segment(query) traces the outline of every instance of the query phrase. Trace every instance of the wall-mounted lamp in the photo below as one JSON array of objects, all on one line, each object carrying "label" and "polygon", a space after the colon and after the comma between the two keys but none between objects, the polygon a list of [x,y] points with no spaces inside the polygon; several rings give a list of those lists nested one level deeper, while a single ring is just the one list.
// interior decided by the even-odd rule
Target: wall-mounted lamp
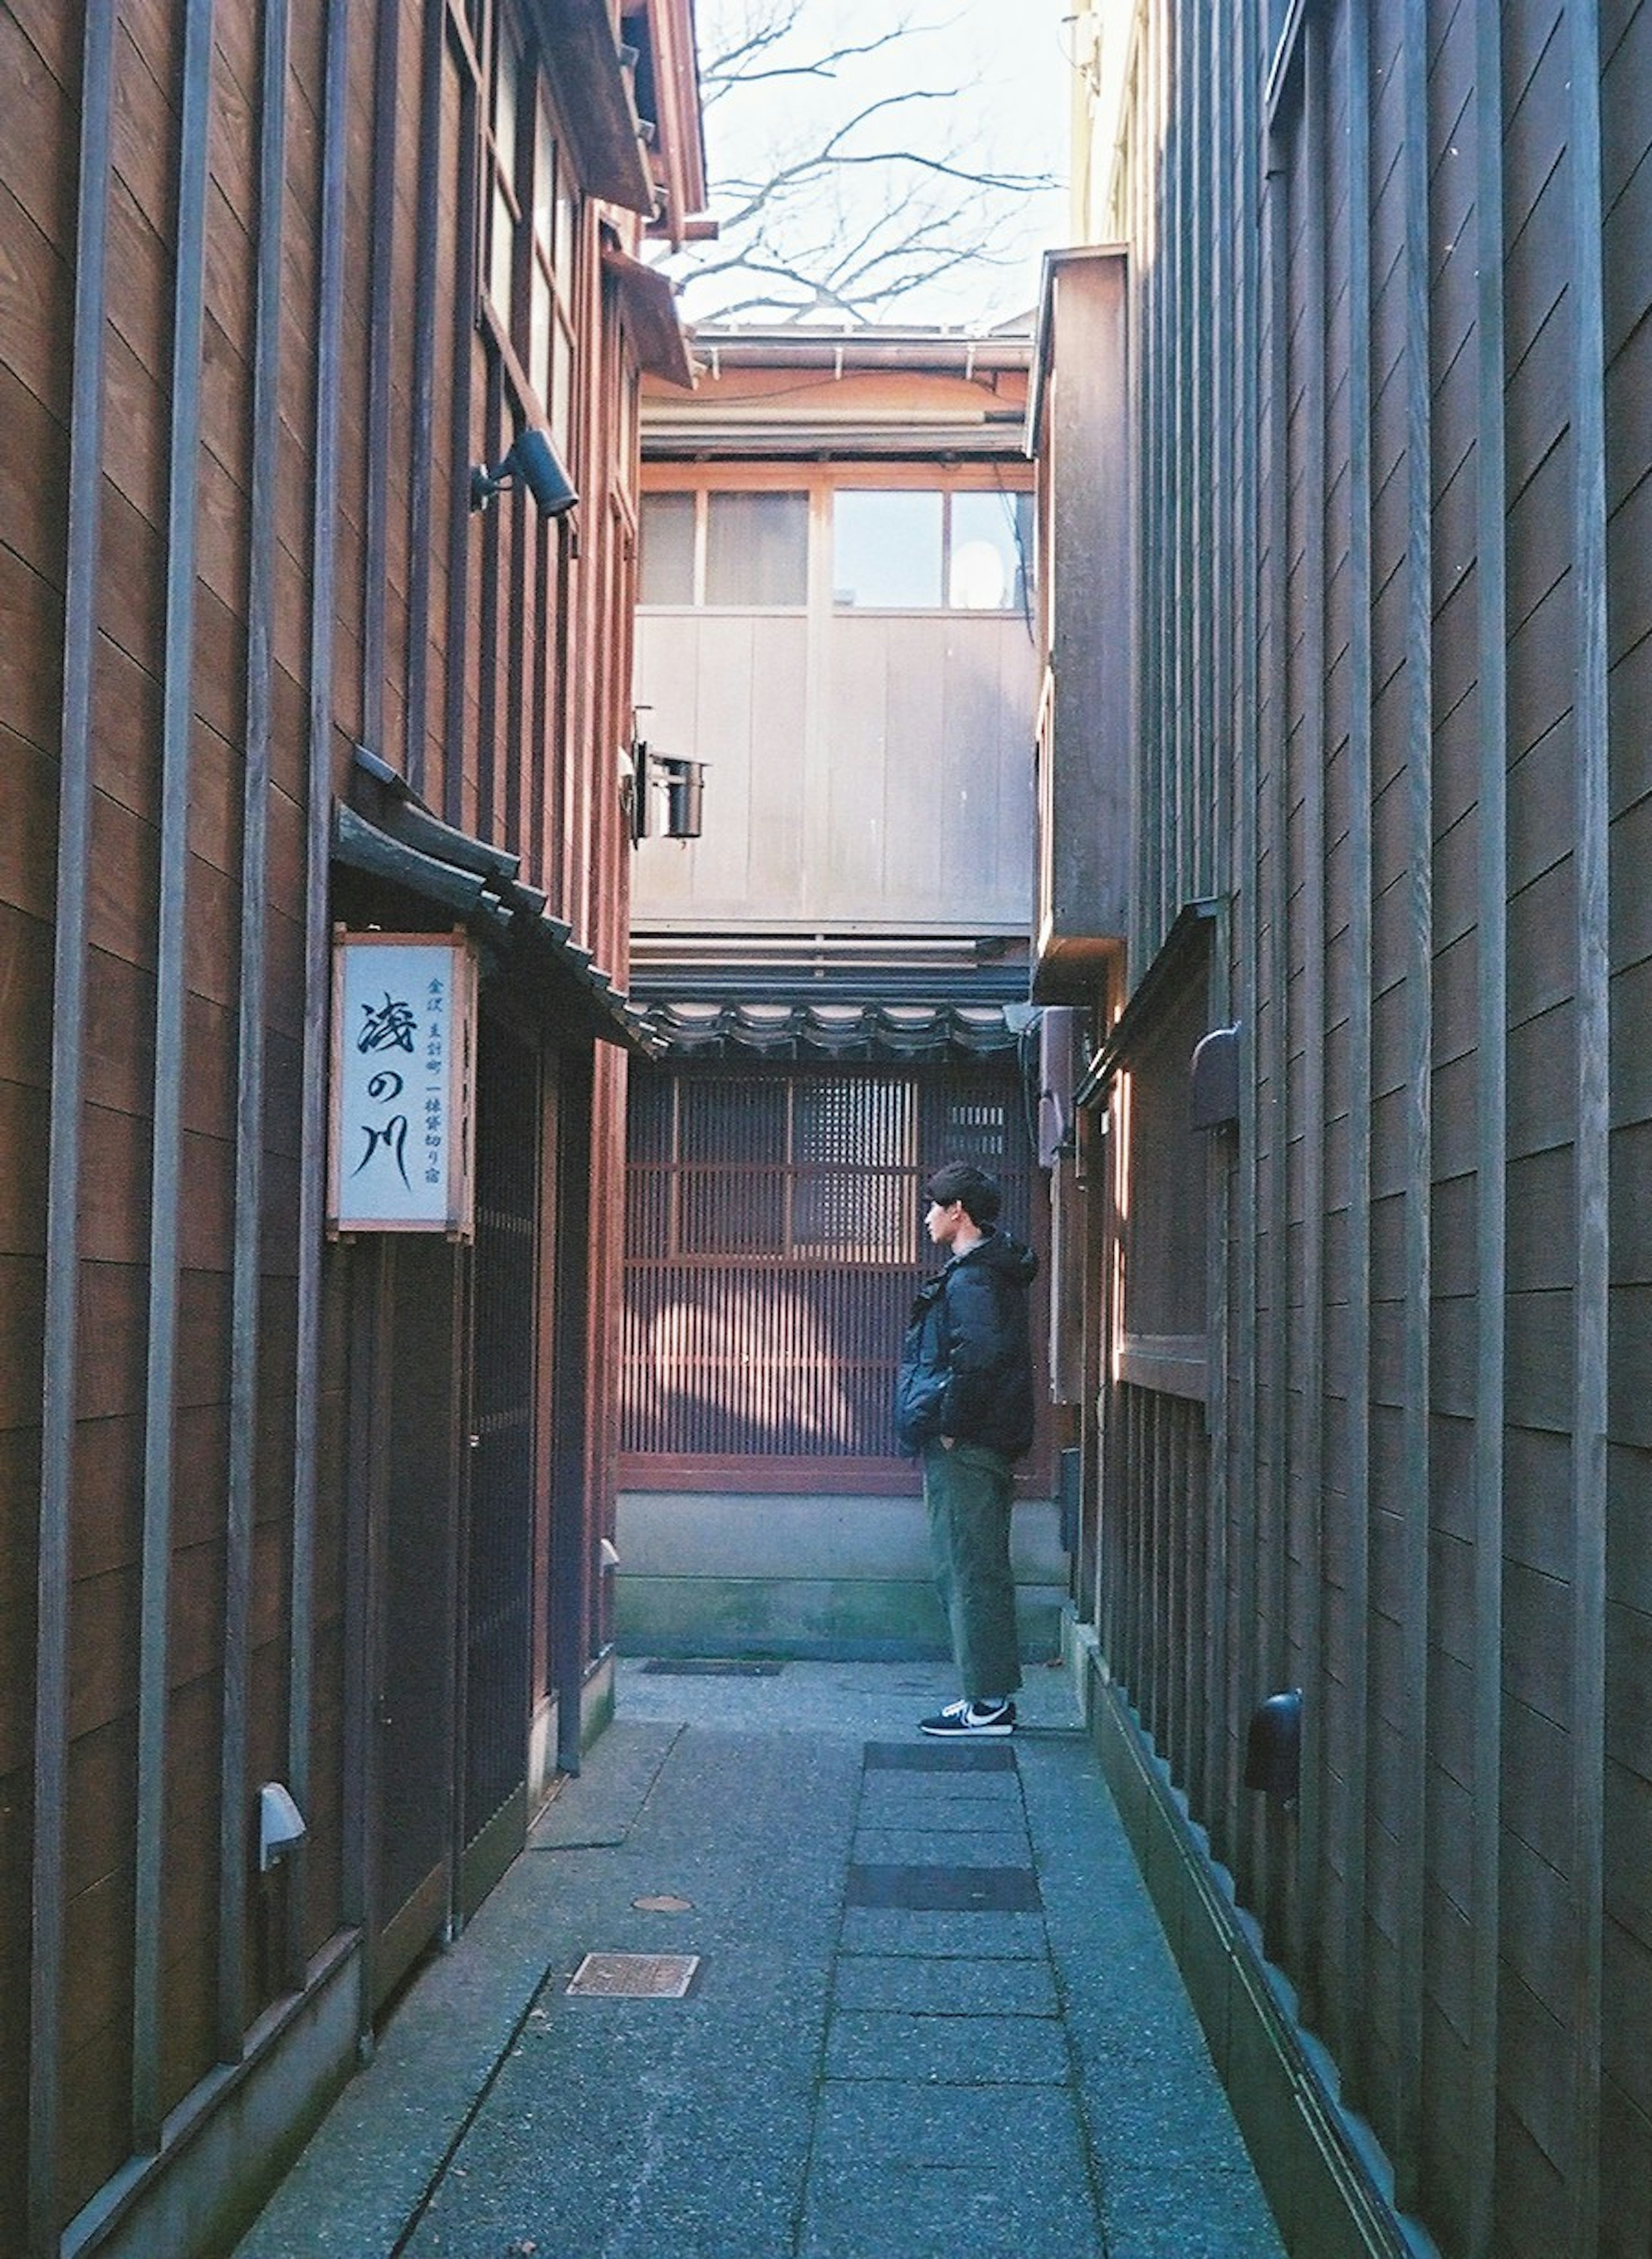
[{"label": "wall-mounted lamp", "polygon": [[259,1865],[260,1873],[268,1871],[303,1842],[308,1828],[290,1792],[281,1783],[269,1782],[260,1787],[258,1806]]},{"label": "wall-mounted lamp", "polygon": [[1247,1789],[1264,1793],[1285,1806],[1294,1806],[1300,1792],[1300,1757],[1303,1697],[1301,1689],[1291,1689],[1267,1696],[1255,1709],[1249,1723],[1243,1783]]},{"label": "wall-mounted lamp", "polygon": [[546,432],[536,427],[522,431],[496,468],[490,472],[484,464],[473,467],[470,475],[470,507],[473,511],[485,510],[497,492],[508,488],[525,486],[543,515],[550,518],[561,517],[574,508],[580,498]]},{"label": "wall-mounted lamp", "polygon": [[680,839],[699,838],[701,830],[704,763],[687,757],[659,754],[639,738],[631,746],[632,773],[630,788],[632,839],[639,840],[653,832],[652,797],[655,786],[664,787],[666,821],[661,837]]}]

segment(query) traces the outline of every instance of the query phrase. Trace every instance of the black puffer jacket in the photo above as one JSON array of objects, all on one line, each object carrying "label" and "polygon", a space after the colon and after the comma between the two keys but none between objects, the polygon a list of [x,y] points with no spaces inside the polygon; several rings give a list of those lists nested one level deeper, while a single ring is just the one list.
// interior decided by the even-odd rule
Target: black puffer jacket
[{"label": "black puffer jacket", "polygon": [[895,1397],[895,1429],[903,1450],[913,1455],[941,1435],[986,1447],[1013,1459],[1028,1450],[1033,1437],[1033,1383],[1027,1291],[1037,1272],[1036,1257],[1019,1241],[994,1229],[949,1264],[919,1292],[904,1343]]}]

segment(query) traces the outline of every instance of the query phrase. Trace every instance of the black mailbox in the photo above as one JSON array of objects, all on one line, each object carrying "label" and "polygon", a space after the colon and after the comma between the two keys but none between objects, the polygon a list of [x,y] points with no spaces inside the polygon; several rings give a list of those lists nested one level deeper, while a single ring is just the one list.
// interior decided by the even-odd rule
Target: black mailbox
[{"label": "black mailbox", "polygon": [[1237,1024],[1211,1030],[1199,1042],[1193,1054],[1191,1070],[1191,1121],[1194,1130],[1228,1128],[1239,1119],[1239,1028]]},{"label": "black mailbox", "polygon": [[1300,1786],[1302,1693],[1300,1688],[1273,1694],[1262,1700],[1251,1715],[1248,1734],[1244,1786],[1289,1804],[1297,1800]]}]

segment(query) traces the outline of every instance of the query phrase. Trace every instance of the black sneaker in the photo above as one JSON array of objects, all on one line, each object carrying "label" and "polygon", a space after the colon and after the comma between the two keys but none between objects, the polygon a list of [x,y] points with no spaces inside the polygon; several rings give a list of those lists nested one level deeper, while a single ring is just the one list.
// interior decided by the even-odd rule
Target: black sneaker
[{"label": "black sneaker", "polygon": [[1015,1730],[1016,1714],[1014,1701],[985,1707],[965,1699],[947,1707],[936,1715],[920,1721],[920,1730],[928,1735],[943,1737],[961,1736],[999,1737],[1008,1735]]}]

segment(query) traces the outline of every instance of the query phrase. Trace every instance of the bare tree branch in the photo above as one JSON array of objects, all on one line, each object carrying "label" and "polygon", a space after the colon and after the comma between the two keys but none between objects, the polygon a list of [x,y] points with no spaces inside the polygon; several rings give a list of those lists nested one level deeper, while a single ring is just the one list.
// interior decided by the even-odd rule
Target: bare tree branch
[{"label": "bare tree branch", "polygon": [[[1029,201],[1057,185],[1052,175],[1002,162],[968,90],[956,82],[957,40],[944,57],[953,70],[942,81],[931,68],[939,41],[958,21],[917,18],[909,11],[858,25],[842,0],[701,0],[709,38],[700,72],[709,116],[716,111],[709,139],[720,238],[716,252],[700,252],[685,278],[687,310],[694,319],[878,319],[934,284],[978,273],[983,284],[1009,264]],[[737,160],[717,175],[717,140],[724,132]]]}]

